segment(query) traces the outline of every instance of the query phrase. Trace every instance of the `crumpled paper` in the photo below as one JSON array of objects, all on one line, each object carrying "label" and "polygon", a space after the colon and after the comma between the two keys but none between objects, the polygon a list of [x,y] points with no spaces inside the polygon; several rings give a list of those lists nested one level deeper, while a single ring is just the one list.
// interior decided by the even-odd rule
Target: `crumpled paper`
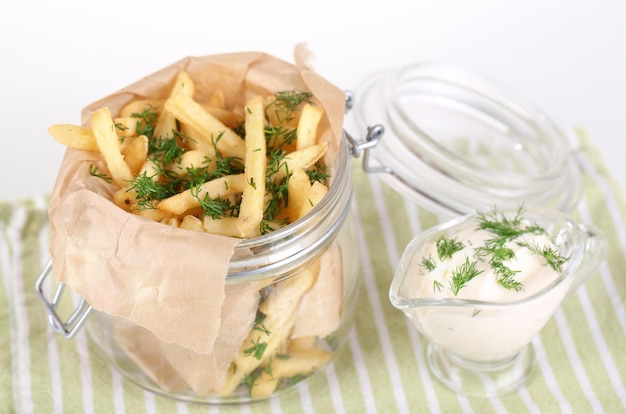
[{"label": "crumpled paper", "polygon": [[[201,354],[212,355],[223,321],[221,313],[225,298],[225,283],[229,262],[240,239],[174,228],[124,211],[112,203],[113,185],[89,174],[89,166],[94,164],[103,172],[108,171],[100,154],[71,149],[66,152],[50,199],[49,212],[51,224],[51,254],[55,276],[88,301],[93,308],[115,316],[122,317],[154,334],[160,340]],[[114,117],[126,103],[136,99],[167,98],[178,70],[185,70],[194,81],[196,88],[194,99],[199,102],[208,100],[214,90],[219,89],[224,93],[227,107],[242,107],[252,94],[270,95],[277,91],[289,90],[310,91],[325,114],[319,126],[320,141],[328,141],[329,147],[325,160],[331,165],[338,148],[342,131],[345,97],[343,92],[310,69],[306,60],[311,56],[301,47],[297,47],[295,65],[263,53],[248,52],[185,58],[130,85],[86,107],[82,112],[82,124],[88,127],[92,111],[108,106]]]}]

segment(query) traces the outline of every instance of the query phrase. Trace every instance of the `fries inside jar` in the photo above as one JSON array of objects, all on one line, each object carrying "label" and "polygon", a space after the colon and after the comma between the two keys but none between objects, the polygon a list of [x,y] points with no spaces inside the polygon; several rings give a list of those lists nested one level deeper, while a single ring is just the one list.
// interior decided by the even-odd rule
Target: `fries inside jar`
[{"label": "fries inside jar", "polygon": [[[248,94],[242,107],[227,106],[223,91],[215,88],[206,101],[196,100],[194,79],[180,69],[167,96],[161,99],[136,99],[126,104],[114,115],[106,105],[93,111],[89,127],[66,124],[52,125],[48,131],[57,141],[74,149],[99,153],[96,161],[85,164],[89,174],[112,186],[112,203],[129,214],[160,223],[165,226],[247,240],[263,237],[301,220],[327,196],[332,177],[325,159],[329,144],[319,138],[318,128],[325,112],[315,103],[311,92],[292,90],[276,91],[270,95]],[[257,279],[242,286],[227,283],[216,338],[210,350],[189,349],[125,318],[116,317],[101,325],[95,335],[107,336],[107,329],[111,329],[113,347],[123,352],[151,383],[145,387],[169,394],[184,393],[206,398],[265,398],[306,378],[331,360],[336,350],[337,332],[345,327],[346,297],[355,295],[355,284],[346,285],[344,275],[352,265],[346,261],[348,254],[338,238],[324,244],[316,253],[286,274],[274,273],[269,278]],[[104,312],[95,318],[109,318]]]}]

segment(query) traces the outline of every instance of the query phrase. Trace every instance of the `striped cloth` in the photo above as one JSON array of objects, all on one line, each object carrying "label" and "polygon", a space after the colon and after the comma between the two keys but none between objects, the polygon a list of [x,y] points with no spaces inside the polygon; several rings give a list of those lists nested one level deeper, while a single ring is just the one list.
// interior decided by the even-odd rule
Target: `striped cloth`
[{"label": "striped cloth", "polygon": [[52,332],[34,289],[35,280],[48,259],[47,242],[49,233],[45,197],[0,206],[0,413],[255,413],[404,413],[439,412],[450,413],[533,412],[626,413],[626,201],[589,139],[581,135],[579,144],[580,165],[584,173],[584,196],[574,216],[578,221],[593,223],[604,231],[610,240],[607,259],[578,291],[566,300],[533,343],[537,362],[530,380],[519,392],[501,398],[479,399],[457,395],[442,386],[429,374],[424,357],[425,342],[400,312],[389,305],[388,290],[395,266],[405,245],[419,230],[438,223],[438,218],[404,200],[374,176],[363,174],[355,161],[355,198],[353,209],[360,241],[359,249],[364,281],[358,305],[355,327],[334,362],[294,391],[272,400],[248,405],[216,407],[184,404],[146,392],[122,377],[96,355],[87,336],[82,332],[70,341]]}]

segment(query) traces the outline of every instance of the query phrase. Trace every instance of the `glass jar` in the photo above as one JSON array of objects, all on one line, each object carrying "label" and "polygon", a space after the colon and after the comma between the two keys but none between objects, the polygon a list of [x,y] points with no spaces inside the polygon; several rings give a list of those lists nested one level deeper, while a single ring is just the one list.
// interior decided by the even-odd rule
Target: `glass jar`
[{"label": "glass jar", "polygon": [[151,332],[124,319],[94,310],[84,301],[65,322],[56,312],[62,293],[57,292],[52,303],[45,298],[43,283],[51,269],[47,266],[37,282],[37,289],[49,312],[53,327],[68,337],[75,335],[85,320],[88,334],[105,359],[126,377],[145,389],[183,401],[202,403],[233,403],[264,399],[293,388],[329,362],[345,341],[352,322],[360,282],[358,262],[355,258],[354,229],[350,214],[352,187],[349,152],[346,140],[342,140],[331,174],[328,193],[309,213],[294,223],[260,237],[242,240],[236,247],[229,265],[226,283],[226,297],[222,310],[222,323],[212,355],[199,354],[176,345],[163,342]]},{"label": "glass jar", "polygon": [[449,218],[497,206],[503,208],[515,207],[522,203],[531,206],[549,207],[569,213],[581,197],[580,175],[567,138],[548,116],[531,103],[493,81],[461,68],[449,65],[432,63],[418,63],[394,70],[375,73],[363,81],[355,91],[355,120],[358,127],[377,124],[384,124],[385,130],[376,149],[371,151],[372,169],[384,172],[383,179],[402,194],[428,209]]}]

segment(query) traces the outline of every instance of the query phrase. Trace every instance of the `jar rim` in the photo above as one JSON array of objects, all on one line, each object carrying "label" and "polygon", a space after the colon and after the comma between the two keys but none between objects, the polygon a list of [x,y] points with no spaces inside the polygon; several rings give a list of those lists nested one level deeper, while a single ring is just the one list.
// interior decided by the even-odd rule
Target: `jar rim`
[{"label": "jar rim", "polygon": [[371,155],[376,161],[390,169],[391,173],[383,176],[394,188],[410,192],[408,197],[455,214],[462,214],[493,205],[510,206],[523,201],[531,205],[548,206],[569,212],[581,197],[580,175],[567,137],[549,117],[532,103],[490,79],[461,67],[441,63],[419,62],[394,70],[386,70],[372,74],[359,85],[356,91],[355,113],[357,124],[362,127],[374,122],[385,125],[385,134]]}]

